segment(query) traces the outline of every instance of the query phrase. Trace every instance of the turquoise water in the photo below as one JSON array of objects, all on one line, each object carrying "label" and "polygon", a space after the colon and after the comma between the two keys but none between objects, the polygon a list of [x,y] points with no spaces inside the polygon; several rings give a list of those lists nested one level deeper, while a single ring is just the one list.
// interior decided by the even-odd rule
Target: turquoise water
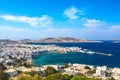
[{"label": "turquoise water", "polygon": [[[85,64],[98,66],[99,65],[107,65],[109,67],[120,67],[120,44],[106,43],[71,43],[73,44],[69,43],[57,43],[55,44],[59,46],[70,47],[74,46],[79,47],[81,47],[85,49],[88,49],[94,51],[106,53],[110,53],[114,55],[110,57],[111,56],[106,56],[102,55],[94,54],[81,53],[73,52],[66,54],[60,54],[56,53],[55,55],[55,53],[51,54],[53,53],[49,54],[44,54],[40,55],[33,59],[33,64],[38,65],[54,64],[61,64],[70,63],[68,62],[72,63],[76,63]],[[39,45],[41,44],[36,44]],[[45,45],[47,44],[42,44]]]}]

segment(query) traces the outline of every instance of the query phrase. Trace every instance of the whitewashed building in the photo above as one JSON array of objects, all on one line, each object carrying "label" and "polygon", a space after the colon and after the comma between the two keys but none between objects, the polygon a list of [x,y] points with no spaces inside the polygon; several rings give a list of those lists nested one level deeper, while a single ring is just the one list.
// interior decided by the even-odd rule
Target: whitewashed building
[{"label": "whitewashed building", "polygon": [[10,77],[15,76],[18,74],[18,73],[19,72],[14,69],[10,69],[5,71]]},{"label": "whitewashed building", "polygon": [[107,70],[107,66],[98,66],[96,69],[96,75],[99,76],[105,76],[105,71]]},{"label": "whitewashed building", "polygon": [[112,71],[112,78],[113,76],[116,80],[120,80],[120,68],[113,68]]}]

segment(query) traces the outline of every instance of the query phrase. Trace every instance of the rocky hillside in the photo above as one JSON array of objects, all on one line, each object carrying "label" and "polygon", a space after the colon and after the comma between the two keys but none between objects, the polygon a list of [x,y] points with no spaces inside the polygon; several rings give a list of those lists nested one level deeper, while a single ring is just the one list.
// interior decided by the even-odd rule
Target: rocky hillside
[{"label": "rocky hillside", "polygon": [[46,43],[53,42],[88,42],[88,40],[79,39],[67,37],[65,38],[49,38],[37,40],[32,41],[35,42],[48,42]]}]

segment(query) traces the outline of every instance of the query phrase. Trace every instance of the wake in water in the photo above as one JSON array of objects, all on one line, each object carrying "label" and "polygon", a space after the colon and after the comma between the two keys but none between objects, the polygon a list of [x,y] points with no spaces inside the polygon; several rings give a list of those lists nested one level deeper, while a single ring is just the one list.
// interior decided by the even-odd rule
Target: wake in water
[{"label": "wake in water", "polygon": [[95,52],[87,49],[83,49],[81,52],[81,53],[94,54],[98,54],[108,56],[114,56],[111,54],[103,53],[99,52]]}]

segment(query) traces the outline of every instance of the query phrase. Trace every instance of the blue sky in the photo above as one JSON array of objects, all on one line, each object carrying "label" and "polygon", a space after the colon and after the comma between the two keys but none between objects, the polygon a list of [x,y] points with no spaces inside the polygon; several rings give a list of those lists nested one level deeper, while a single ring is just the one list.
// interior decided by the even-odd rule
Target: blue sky
[{"label": "blue sky", "polygon": [[14,39],[16,40],[29,38],[30,39],[38,39],[50,37],[71,37],[85,39],[99,40],[120,39],[120,0],[0,0],[0,39]]}]

